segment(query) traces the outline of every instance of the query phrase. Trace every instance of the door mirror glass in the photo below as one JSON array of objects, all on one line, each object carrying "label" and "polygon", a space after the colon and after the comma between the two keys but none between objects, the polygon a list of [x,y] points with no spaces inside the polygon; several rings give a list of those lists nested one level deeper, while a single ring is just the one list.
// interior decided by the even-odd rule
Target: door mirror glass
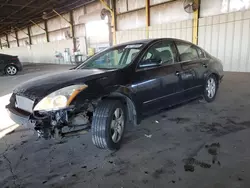
[{"label": "door mirror glass", "polygon": [[161,59],[146,59],[148,60],[144,60],[140,63],[139,67],[141,68],[150,67],[158,66],[162,64],[162,63]]}]

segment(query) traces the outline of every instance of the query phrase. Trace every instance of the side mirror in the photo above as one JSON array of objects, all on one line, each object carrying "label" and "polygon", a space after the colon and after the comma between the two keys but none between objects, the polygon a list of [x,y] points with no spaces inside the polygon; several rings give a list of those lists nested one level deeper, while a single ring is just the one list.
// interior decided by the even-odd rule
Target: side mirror
[{"label": "side mirror", "polygon": [[148,59],[143,61],[142,61],[139,66],[141,68],[151,67],[158,66],[162,64],[162,61],[159,59]]}]

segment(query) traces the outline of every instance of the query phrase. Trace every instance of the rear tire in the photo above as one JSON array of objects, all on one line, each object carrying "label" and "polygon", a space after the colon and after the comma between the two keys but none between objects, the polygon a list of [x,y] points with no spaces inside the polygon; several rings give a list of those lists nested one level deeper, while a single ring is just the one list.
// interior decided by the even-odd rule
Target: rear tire
[{"label": "rear tire", "polygon": [[215,75],[210,75],[206,80],[204,90],[204,95],[203,93],[205,101],[209,102],[209,103],[214,101],[215,100],[218,88],[218,83],[217,79]]},{"label": "rear tire", "polygon": [[126,119],[126,113],[124,105],[118,100],[104,100],[99,103],[93,115],[92,128],[91,127],[92,133],[92,140],[94,144],[95,145],[99,148],[102,149],[117,150],[120,148],[122,140],[124,134]]},{"label": "rear tire", "polygon": [[17,74],[18,70],[16,66],[12,65],[7,65],[5,69],[5,73],[10,76],[13,76]]}]

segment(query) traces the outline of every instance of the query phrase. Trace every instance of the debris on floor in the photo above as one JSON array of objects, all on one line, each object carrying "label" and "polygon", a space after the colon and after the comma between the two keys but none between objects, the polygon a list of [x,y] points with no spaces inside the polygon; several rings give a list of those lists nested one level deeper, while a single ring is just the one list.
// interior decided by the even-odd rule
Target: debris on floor
[{"label": "debris on floor", "polygon": [[145,137],[150,138],[153,136],[151,135],[149,135],[145,134]]}]

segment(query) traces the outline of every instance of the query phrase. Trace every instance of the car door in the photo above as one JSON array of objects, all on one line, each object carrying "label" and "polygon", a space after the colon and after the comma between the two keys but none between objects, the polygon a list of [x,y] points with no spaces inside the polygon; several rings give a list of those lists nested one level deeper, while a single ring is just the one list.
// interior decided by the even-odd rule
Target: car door
[{"label": "car door", "polygon": [[205,63],[204,65],[202,60],[199,56],[197,48],[193,44],[184,42],[177,41],[176,44],[177,49],[179,54],[179,60],[181,65],[181,69],[180,76],[182,86],[184,90],[183,92],[184,98],[188,100],[189,99],[194,98],[200,95],[202,91],[203,87],[201,80],[202,77],[206,68],[206,64]]},{"label": "car door", "polygon": [[3,59],[4,56],[0,54],[0,70],[1,72],[4,68],[5,66],[4,57]]},{"label": "car door", "polygon": [[175,58],[174,58],[172,50],[173,43],[170,41],[164,41],[162,40],[150,46],[144,54],[139,62],[138,66],[136,70],[132,86],[131,86],[136,93],[136,98],[139,102],[139,106],[141,106],[141,110],[143,114],[151,113],[149,112],[160,109],[168,106],[175,101],[173,101],[176,92],[180,91],[179,83],[179,79],[176,75],[176,72],[180,71],[181,67],[173,63]]}]

